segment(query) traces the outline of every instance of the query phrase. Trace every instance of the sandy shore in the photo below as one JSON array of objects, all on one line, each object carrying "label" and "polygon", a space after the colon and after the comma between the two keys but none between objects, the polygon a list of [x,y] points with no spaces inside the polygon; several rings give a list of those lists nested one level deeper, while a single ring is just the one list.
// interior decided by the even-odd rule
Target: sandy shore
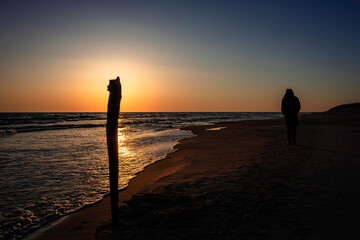
[{"label": "sandy shore", "polygon": [[[279,120],[236,122],[186,128],[193,131],[198,137],[183,140],[175,147],[179,150],[168,155],[166,159],[151,165],[130,182],[128,188],[118,193],[121,205],[119,211],[121,224],[113,229],[109,223],[110,219],[109,198],[105,199],[99,203],[69,216],[61,222],[37,235],[35,239],[234,239],[354,239],[360,236],[359,226],[360,222],[360,117],[350,114],[318,114],[304,117],[300,122],[297,146],[287,146],[283,122]],[[205,130],[216,127],[226,127],[219,130]]]}]

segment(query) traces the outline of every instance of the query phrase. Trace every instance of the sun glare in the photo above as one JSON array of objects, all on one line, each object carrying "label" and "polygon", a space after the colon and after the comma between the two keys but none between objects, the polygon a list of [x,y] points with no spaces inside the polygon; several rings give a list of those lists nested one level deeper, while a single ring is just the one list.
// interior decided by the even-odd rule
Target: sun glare
[{"label": "sun glare", "polygon": [[124,132],[124,128],[118,128],[118,146],[120,159],[122,157],[126,158],[130,158],[134,156],[136,155],[131,151],[129,149],[127,146],[126,142],[127,140],[126,136]]}]

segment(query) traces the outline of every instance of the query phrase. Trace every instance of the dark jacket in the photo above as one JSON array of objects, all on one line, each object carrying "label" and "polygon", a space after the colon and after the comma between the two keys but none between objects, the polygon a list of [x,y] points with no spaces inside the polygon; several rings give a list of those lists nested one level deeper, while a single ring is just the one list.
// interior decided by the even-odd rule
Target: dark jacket
[{"label": "dark jacket", "polygon": [[298,125],[298,119],[297,115],[299,112],[301,108],[300,102],[298,98],[292,94],[285,94],[285,95],[282,100],[281,112],[284,114],[286,124],[289,126],[293,127]]},{"label": "dark jacket", "polygon": [[287,114],[298,114],[301,108],[300,102],[298,98],[295,96],[286,96],[286,94],[282,100],[281,112],[286,115]]}]

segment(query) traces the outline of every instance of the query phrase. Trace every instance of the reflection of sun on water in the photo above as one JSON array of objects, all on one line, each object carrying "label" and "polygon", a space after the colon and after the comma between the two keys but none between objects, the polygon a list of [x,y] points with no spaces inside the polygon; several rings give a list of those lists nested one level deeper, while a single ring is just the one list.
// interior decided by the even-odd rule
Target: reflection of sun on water
[{"label": "reflection of sun on water", "polygon": [[125,128],[119,128],[118,131],[118,138],[119,160],[119,189],[125,187],[129,180],[129,176],[133,175],[140,171],[139,167],[139,163],[137,160],[138,157],[131,147],[131,139],[128,135]]},{"label": "reflection of sun on water", "polygon": [[126,145],[127,139],[126,135],[124,131],[125,128],[118,128],[118,138],[119,154],[119,158],[122,160],[129,159],[127,158],[132,158],[134,155],[135,154],[131,151],[129,149]]}]

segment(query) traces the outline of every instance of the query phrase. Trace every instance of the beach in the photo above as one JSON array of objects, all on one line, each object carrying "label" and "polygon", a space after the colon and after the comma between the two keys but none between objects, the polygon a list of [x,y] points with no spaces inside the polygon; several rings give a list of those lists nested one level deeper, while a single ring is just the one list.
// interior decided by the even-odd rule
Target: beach
[{"label": "beach", "polygon": [[360,126],[359,115],[349,114],[324,114],[302,116],[298,130],[298,142],[296,146],[286,144],[286,130],[282,120],[259,120],[222,123],[184,128],[193,132],[195,137],[181,140],[175,147],[178,151],[168,154],[165,159],[148,166],[131,181],[126,189],[119,192],[119,226],[112,227],[110,223],[110,202],[108,196],[96,204],[68,216],[52,226],[31,237],[38,239],[241,239],[335,239],[354,238],[360,234],[357,227],[360,222],[359,192],[360,186]]},{"label": "beach", "polygon": [[[41,229],[57,220],[80,210],[100,201],[109,191],[109,170],[105,131],[106,113],[78,113],[0,113],[0,132],[1,138],[0,159],[0,179],[8,179],[0,187],[0,194],[2,198],[0,209],[0,239],[21,239],[37,230]],[[280,113],[205,112],[177,113],[169,112],[145,113],[121,113],[119,120],[118,138],[119,142],[119,190],[127,187],[129,180],[133,178],[147,166],[164,158],[169,153],[174,151],[174,147],[179,140],[194,136],[190,130],[179,130],[184,126],[209,125],[218,122],[231,121],[277,119],[281,117]]]},{"label": "beach", "polygon": [[360,239],[360,46],[360,1],[155,1],[104,1],[2,1],[0,12],[0,64],[0,240],[97,240],[120,239],[148,240],[309,239]]}]

